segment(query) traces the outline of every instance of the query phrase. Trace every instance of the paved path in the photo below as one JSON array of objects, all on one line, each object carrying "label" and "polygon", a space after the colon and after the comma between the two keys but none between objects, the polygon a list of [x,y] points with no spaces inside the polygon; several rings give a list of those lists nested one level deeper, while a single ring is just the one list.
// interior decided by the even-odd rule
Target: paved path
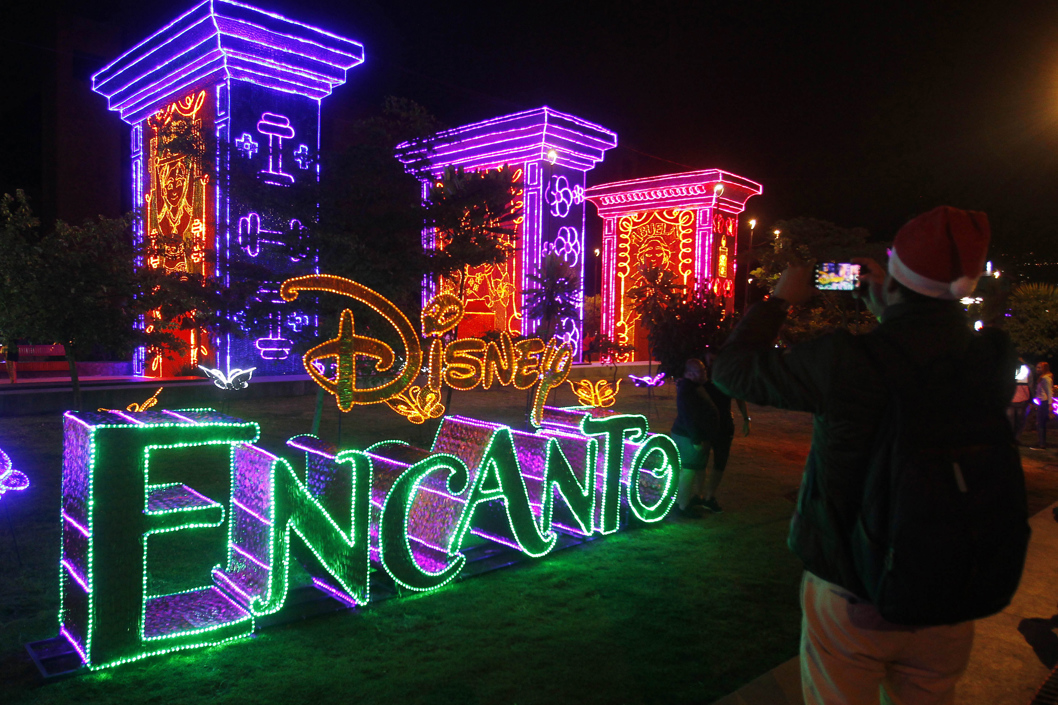
[{"label": "paved path", "polygon": [[[1058,637],[1054,630],[1058,625],[1058,525],[1052,511],[1056,504],[1036,514],[1030,521],[1032,533],[1025,570],[1018,590],[1010,606],[1002,612],[977,623],[974,645],[969,666],[957,689],[956,703],[971,705],[1026,705],[1058,661]],[[798,658],[793,658],[718,701],[713,705],[802,705]]]}]

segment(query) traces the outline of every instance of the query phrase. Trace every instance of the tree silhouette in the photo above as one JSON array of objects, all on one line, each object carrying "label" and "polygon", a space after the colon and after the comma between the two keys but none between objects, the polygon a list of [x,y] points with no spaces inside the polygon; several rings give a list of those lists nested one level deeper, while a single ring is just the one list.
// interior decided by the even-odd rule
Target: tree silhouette
[{"label": "tree silhouette", "polygon": [[1012,290],[1009,300],[1010,316],[1005,319],[1005,327],[1018,351],[1024,354],[1041,357],[1052,358],[1058,353],[1058,289],[1055,285],[1043,283],[1029,283],[1019,285]]},{"label": "tree silhouette", "polygon": [[654,342],[657,338],[653,333],[654,328],[663,315],[666,309],[679,301],[685,288],[678,280],[677,275],[672,271],[658,267],[643,266],[639,269],[642,279],[642,283],[628,291],[627,295],[632,301],[632,307],[647,330],[651,361],[656,355]]}]

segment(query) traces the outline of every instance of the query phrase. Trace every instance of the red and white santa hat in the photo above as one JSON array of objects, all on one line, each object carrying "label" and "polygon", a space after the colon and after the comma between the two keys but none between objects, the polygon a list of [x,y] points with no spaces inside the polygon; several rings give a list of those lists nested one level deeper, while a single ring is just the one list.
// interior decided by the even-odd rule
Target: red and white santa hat
[{"label": "red and white santa hat", "polygon": [[990,236],[990,227],[985,213],[941,206],[911,220],[896,233],[890,253],[888,272],[897,281],[912,290],[929,297],[952,300],[971,295],[984,268]]}]

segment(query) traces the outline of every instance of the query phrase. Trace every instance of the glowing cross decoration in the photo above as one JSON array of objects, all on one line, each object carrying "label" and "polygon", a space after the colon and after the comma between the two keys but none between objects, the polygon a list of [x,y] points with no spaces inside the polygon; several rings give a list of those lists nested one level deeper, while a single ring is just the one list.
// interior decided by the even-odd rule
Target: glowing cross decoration
[{"label": "glowing cross decoration", "polygon": [[12,463],[8,455],[2,450],[0,450],[0,498],[7,491],[22,491],[28,488],[30,483],[28,477],[20,471],[16,470],[12,467]]},{"label": "glowing cross decoration", "polygon": [[235,140],[235,145],[238,151],[246,158],[252,158],[254,154],[256,154],[259,149],[258,143],[254,141],[249,133],[243,133],[241,137]]},{"label": "glowing cross decoration", "polygon": [[290,139],[295,136],[295,132],[286,116],[265,112],[258,123],[257,128],[260,133],[267,136],[269,145],[268,154],[268,169],[259,171],[259,175],[264,183],[273,185],[288,186],[294,183],[294,176],[282,172],[282,143],[284,139]]},{"label": "glowing cross decoration", "polygon": [[299,168],[303,170],[308,168],[313,162],[309,149],[306,144],[302,144],[294,151],[293,156]]}]

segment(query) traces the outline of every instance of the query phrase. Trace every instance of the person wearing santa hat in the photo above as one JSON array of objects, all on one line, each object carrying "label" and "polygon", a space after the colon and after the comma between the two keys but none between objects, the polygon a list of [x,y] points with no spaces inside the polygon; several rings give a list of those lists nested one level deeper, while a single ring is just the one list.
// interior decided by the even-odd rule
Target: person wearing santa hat
[{"label": "person wearing santa hat", "polygon": [[[933,363],[960,360],[973,345],[975,364],[959,380],[987,412],[1004,420],[1013,389],[1017,355],[1004,332],[989,331],[987,346],[980,346],[959,299],[971,294],[984,268],[990,232],[986,215],[944,206],[912,219],[896,233],[886,269],[873,260],[862,259],[859,296],[881,322],[870,334],[854,335],[843,329],[781,350],[773,345],[790,307],[803,304],[816,295],[810,266],[792,265],[782,274],[771,297],[749,309],[714,360],[714,383],[727,394],[758,404],[814,413],[812,442],[789,535],[788,545],[803,560],[801,670],[805,703],[878,704],[881,688],[896,702],[915,705],[953,702],[955,685],[967,666],[973,637],[973,621],[916,628],[888,622],[871,602],[853,559],[852,534],[858,517],[882,510],[864,490],[868,468],[875,453],[890,453],[875,446],[894,389],[876,360],[886,344],[902,349],[908,369],[933,370]],[[939,398],[936,405],[946,421],[957,423],[962,409]]]}]

